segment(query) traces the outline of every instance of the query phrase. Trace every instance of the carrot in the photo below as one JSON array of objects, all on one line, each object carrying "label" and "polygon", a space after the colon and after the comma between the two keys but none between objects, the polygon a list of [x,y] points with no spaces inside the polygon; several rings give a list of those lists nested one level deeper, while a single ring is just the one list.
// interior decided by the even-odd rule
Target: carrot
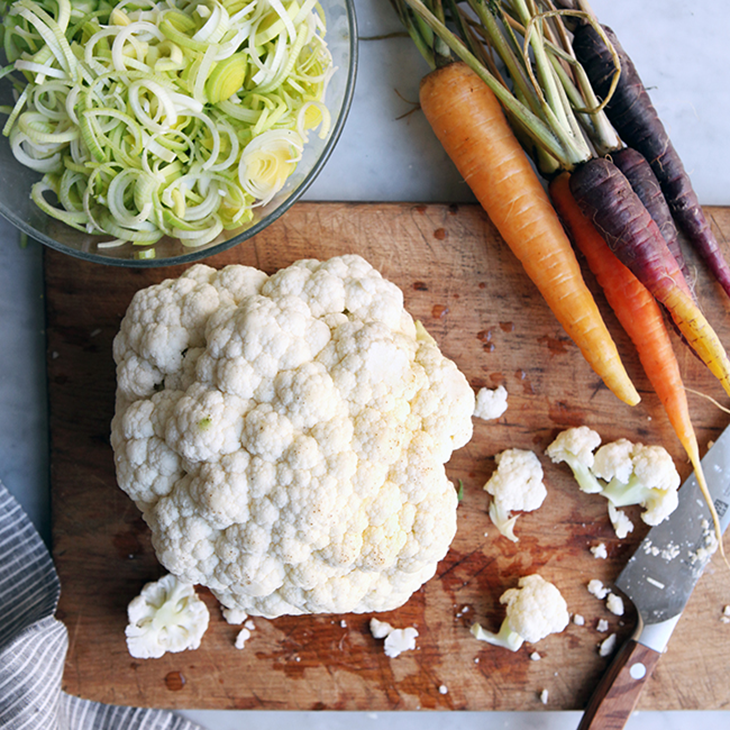
[{"label": "carrot", "polygon": [[670,210],[661,190],[660,184],[650,165],[640,153],[632,148],[625,147],[611,154],[612,161],[623,173],[657,225],[670,251],[677,262],[685,280],[689,282],[690,276],[679,241],[678,232]]},{"label": "carrot", "polygon": [[603,321],[597,306],[584,281],[572,247],[541,183],[507,121],[499,101],[485,83],[463,62],[454,62],[428,73],[420,84],[420,106],[435,134],[509,247],[520,261],[560,323],[579,348],[585,358],[613,392],[623,401],[632,405],[639,402],[639,397],[622,364],[616,347]]},{"label": "carrot", "polygon": [[[640,152],[652,166],[671,211],[679,226],[702,257],[726,293],[730,296],[730,267],[725,259],[693,188],[690,178],[659,117],[632,61],[621,46],[612,30],[604,26],[604,30],[619,56],[621,69],[617,85],[606,107],[606,114],[626,144]],[[616,68],[610,50],[591,25],[581,24],[575,30],[572,46],[599,96],[606,97]]]},{"label": "carrot", "polygon": [[720,340],[683,284],[684,280],[677,264],[661,235],[658,227],[620,170],[606,158],[596,158],[577,168],[570,177],[570,189],[582,211],[594,224],[619,260],[632,271],[661,304],[667,308],[681,333],[700,358],[721,383],[726,392],[730,395],[730,361]]},{"label": "carrot", "polygon": [[701,463],[698,444],[679,367],[661,309],[652,295],[630,270],[617,259],[597,229],[582,212],[570,190],[570,174],[566,172],[553,179],[549,185],[549,193],[554,206],[576,246],[583,254],[589,267],[604,292],[606,299],[635,346],[642,366],[667,415],[668,419],[694,470],[699,486],[709,505],[716,529],[719,529],[719,520],[710,497]]}]

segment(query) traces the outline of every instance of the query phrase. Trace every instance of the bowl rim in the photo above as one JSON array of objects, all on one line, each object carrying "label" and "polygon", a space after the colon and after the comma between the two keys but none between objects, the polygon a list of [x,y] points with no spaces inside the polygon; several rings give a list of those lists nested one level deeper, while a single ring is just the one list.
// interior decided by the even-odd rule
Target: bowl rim
[{"label": "bowl rim", "polygon": [[304,179],[288,198],[264,218],[241,233],[206,249],[191,249],[189,253],[158,259],[124,259],[104,256],[97,253],[79,250],[66,245],[35,229],[23,219],[13,214],[12,210],[1,210],[0,214],[24,234],[47,247],[84,261],[122,268],[158,268],[198,262],[237,246],[254,237],[277,220],[298,202],[318,176],[333,152],[341,135],[351,108],[358,68],[358,31],[354,0],[343,0],[348,21],[349,35],[349,60],[341,110],[337,118],[325,147]]}]

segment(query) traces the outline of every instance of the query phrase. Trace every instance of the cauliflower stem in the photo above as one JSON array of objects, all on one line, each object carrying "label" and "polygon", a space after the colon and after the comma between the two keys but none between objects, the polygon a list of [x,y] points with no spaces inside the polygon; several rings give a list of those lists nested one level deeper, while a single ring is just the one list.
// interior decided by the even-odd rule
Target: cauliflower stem
[{"label": "cauliflower stem", "polygon": [[471,627],[471,632],[476,639],[486,642],[495,646],[502,647],[514,652],[518,651],[524,643],[524,638],[511,628],[506,617],[502,623],[498,633],[494,633],[483,628],[480,624],[476,623]]}]

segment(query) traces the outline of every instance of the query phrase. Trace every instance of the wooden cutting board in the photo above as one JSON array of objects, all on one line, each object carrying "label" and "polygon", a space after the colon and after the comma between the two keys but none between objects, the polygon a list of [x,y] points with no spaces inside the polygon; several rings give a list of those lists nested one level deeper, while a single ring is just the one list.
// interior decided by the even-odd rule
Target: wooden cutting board
[{"label": "wooden cutting board", "polygon": [[[116,486],[109,437],[115,386],[111,342],[135,290],[182,272],[182,267],[136,271],[89,264],[48,250],[45,260],[53,511],[53,551],[62,586],[58,615],[69,628],[70,644],[62,686],[68,693],[109,703],[176,708],[342,710],[526,710],[582,708],[608,664],[596,647],[607,635],[595,629],[600,618],[623,640],[632,632],[636,618],[631,609],[619,619],[585,589],[591,577],[611,584],[647,529],[632,510],[637,529],[626,539],[618,541],[609,523],[603,498],[580,493],[565,468],[551,464],[542,452],[556,434],[566,427],[587,424],[609,441],[620,437],[667,446],[684,478],[690,469],[625,335],[621,332],[599,292],[596,296],[644,401],[631,409],[609,393],[579,355],[480,209],[475,206],[301,203],[250,242],[205,261],[215,266],[241,262],[271,272],[300,258],[359,253],[404,290],[406,305],[461,368],[474,388],[506,386],[510,407],[498,421],[476,421],[473,441],[453,455],[447,473],[464,484],[456,537],[436,576],[398,610],[379,616],[396,626],[418,629],[417,649],[390,660],[368,630],[371,614],[260,619],[242,651],[233,647],[237,628],[224,623],[212,594],[202,591],[213,618],[199,650],[146,661],[131,658],[125,644],[126,606],[146,582],[162,575],[137,509]],[[730,602],[730,573],[717,556],[704,574],[639,705],[645,709],[717,709],[730,707],[730,685],[727,681],[730,627],[721,621],[722,608]],[[572,611],[587,621],[513,653],[474,640],[468,629],[475,619],[496,631],[503,615],[498,597],[522,576],[536,571],[559,586]],[[508,447],[531,448],[542,458],[549,495],[540,510],[519,517],[516,544],[498,536],[488,519],[484,484],[494,467],[493,455]],[[698,289],[703,307],[725,342],[730,343],[730,306],[698,264]],[[730,417],[708,399],[690,392],[689,399],[702,449],[719,434]],[[689,352],[676,343],[687,386],[729,405],[721,388]],[[730,233],[730,210],[709,209],[723,247]],[[609,547],[607,560],[595,559],[588,548],[602,540]],[[538,697],[547,688],[547,705]]]}]

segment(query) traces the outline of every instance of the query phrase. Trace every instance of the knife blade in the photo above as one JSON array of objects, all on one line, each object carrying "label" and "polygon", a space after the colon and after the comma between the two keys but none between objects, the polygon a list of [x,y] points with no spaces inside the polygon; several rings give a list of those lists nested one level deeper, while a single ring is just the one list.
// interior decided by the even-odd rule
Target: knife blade
[{"label": "knife blade", "polygon": [[[615,584],[633,603],[638,613],[638,621],[635,633],[618,652],[590,699],[578,729],[619,730],[624,727],[638,701],[641,692],[663,652],[695,586],[718,546],[712,515],[694,473],[680,487],[678,506],[669,518],[651,529],[647,534],[620,574]],[[702,460],[702,467],[723,533],[730,522],[730,426],[728,426]]]}]

